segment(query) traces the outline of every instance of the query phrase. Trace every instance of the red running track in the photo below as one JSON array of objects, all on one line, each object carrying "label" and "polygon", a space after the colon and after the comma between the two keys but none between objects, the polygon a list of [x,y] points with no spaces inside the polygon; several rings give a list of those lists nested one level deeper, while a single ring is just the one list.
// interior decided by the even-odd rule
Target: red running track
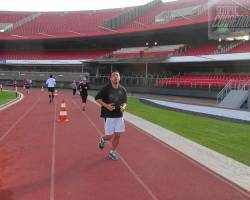
[{"label": "red running track", "polygon": [[[112,199],[123,200],[229,200],[250,200],[249,191],[245,191],[227,180],[219,176],[180,153],[150,136],[129,123],[126,123],[127,132],[122,136],[120,145],[118,149],[121,159],[113,162],[106,157],[109,149],[108,144],[103,151],[99,151],[97,144],[103,129],[103,121],[99,117],[99,107],[88,101],[86,112],[81,111],[81,104],[79,96],[72,96],[70,92],[61,92],[56,98],[56,102],[49,104],[47,94],[34,89],[30,95],[25,96],[24,100],[13,106],[0,112],[0,200],[108,200]],[[60,103],[63,98],[65,99],[70,122],[60,123],[56,121],[59,111]]]}]

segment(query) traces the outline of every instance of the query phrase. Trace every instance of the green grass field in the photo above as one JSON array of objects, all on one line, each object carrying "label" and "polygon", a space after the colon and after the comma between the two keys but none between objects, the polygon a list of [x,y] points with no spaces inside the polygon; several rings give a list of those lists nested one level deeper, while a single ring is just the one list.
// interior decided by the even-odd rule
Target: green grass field
[{"label": "green grass field", "polygon": [[250,125],[246,125],[235,123],[227,122],[220,120],[212,119],[204,117],[196,116],[190,114],[186,114],[153,107],[141,103],[138,99],[129,97],[128,102],[127,111],[131,113],[161,126],[200,144],[230,157],[243,163],[250,166]]},{"label": "green grass field", "polygon": [[[197,116],[190,114],[184,114],[184,113],[166,110],[149,106],[142,103],[136,98],[132,97],[128,97],[128,105],[126,110],[131,113],[147,120],[167,129],[172,131],[189,139],[218,152],[232,158],[249,166],[250,166],[250,125],[246,125],[235,123],[227,122],[220,120]],[[96,93],[92,92],[89,94],[93,95]]]},{"label": "green grass field", "polygon": [[4,104],[16,98],[16,96],[15,92],[9,92],[4,91],[0,92],[0,105]]}]

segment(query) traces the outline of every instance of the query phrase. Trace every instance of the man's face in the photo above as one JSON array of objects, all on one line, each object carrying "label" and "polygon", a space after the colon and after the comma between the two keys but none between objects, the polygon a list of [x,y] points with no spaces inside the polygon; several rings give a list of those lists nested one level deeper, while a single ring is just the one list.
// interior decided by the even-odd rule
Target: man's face
[{"label": "man's face", "polygon": [[120,80],[120,74],[117,72],[113,72],[111,75],[111,82],[114,84],[118,84]]}]

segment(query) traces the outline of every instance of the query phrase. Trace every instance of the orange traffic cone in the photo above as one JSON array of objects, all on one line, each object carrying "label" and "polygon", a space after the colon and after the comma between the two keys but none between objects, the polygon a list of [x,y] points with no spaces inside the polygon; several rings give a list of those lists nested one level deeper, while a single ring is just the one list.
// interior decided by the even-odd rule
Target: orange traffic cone
[{"label": "orange traffic cone", "polygon": [[56,90],[55,89],[54,96],[57,96],[58,95],[58,91]]},{"label": "orange traffic cone", "polygon": [[64,101],[64,99],[63,99],[60,107],[60,111],[58,119],[59,122],[68,122],[69,120],[68,115],[67,117],[66,104]]},{"label": "orange traffic cone", "polygon": [[42,85],[41,89],[42,93],[44,91],[44,87]]}]

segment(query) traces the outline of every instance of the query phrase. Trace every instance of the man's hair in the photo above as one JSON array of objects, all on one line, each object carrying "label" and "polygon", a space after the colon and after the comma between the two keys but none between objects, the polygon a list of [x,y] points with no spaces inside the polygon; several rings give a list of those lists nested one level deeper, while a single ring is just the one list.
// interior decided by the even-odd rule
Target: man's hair
[{"label": "man's hair", "polygon": [[48,76],[51,78],[54,76],[52,75]]},{"label": "man's hair", "polygon": [[113,73],[118,73],[120,75],[119,71],[117,70],[115,70],[111,72],[111,76]]}]

